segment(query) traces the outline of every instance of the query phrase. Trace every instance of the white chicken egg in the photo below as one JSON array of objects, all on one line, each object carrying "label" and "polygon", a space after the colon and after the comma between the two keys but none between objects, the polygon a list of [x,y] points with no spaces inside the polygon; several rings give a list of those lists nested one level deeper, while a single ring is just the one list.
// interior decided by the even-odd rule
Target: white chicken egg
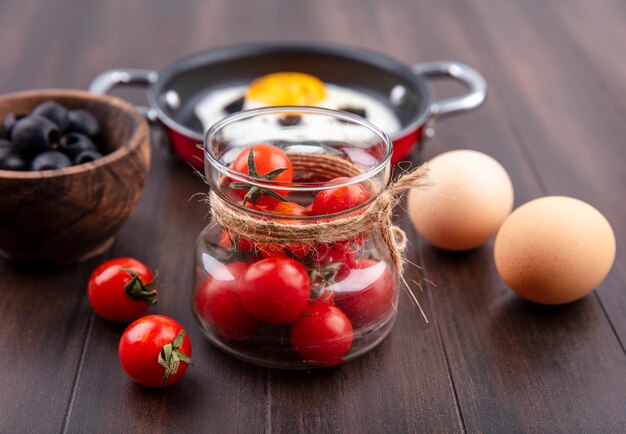
[{"label": "white chicken egg", "polygon": [[473,150],[455,150],[438,155],[429,162],[429,178],[435,183],[432,188],[425,190],[416,189],[411,191],[408,198],[408,208],[409,216],[417,232],[432,245],[445,250],[458,251],[470,250],[479,246],[495,235],[502,223],[510,213],[514,202],[514,192],[512,183],[506,170],[498,161],[486,154]]}]

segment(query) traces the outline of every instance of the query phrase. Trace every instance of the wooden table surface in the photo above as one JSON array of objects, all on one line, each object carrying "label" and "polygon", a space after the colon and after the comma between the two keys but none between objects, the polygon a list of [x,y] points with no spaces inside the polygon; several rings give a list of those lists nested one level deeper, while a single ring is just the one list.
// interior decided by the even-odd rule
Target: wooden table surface
[{"label": "wooden table surface", "polygon": [[[432,280],[418,296],[431,322],[426,324],[404,295],[395,329],[377,349],[343,366],[304,374],[269,370],[234,360],[208,345],[191,313],[192,248],[195,237],[207,222],[204,206],[188,198],[205,187],[186,165],[173,161],[157,149],[141,203],[108,253],[82,264],[58,269],[41,269],[0,262],[0,433],[194,432],[390,432],[626,432],[626,266],[623,258],[626,236],[626,4],[623,0],[501,1],[476,0],[312,1],[236,1],[176,2],[168,0],[98,1],[4,0],[0,2],[0,92],[43,87],[86,87],[95,74],[112,67],[162,68],[179,57],[216,46],[247,41],[324,41],[364,47],[385,53],[406,63],[451,59],[466,62],[481,71],[489,85],[489,99],[480,110],[440,122],[420,158],[427,159],[450,149],[473,148],[494,156],[508,169],[516,190],[515,206],[542,195],[572,195],[597,207],[611,221],[618,239],[618,256],[610,275],[594,293],[577,303],[549,308],[526,303],[513,294],[495,273],[491,243],[469,253],[451,254],[433,249],[417,238],[401,209],[397,219],[410,235],[409,259],[424,266],[424,271],[411,270],[409,278]],[[151,311],[175,317],[190,331],[196,364],[178,384],[163,390],[150,390],[131,383],[119,364],[116,345],[124,328],[95,317],[86,299],[85,284],[92,269],[106,258],[124,255],[138,257],[160,271],[160,303]],[[437,84],[438,96],[460,93],[460,87]],[[141,102],[143,91],[128,96]]]}]

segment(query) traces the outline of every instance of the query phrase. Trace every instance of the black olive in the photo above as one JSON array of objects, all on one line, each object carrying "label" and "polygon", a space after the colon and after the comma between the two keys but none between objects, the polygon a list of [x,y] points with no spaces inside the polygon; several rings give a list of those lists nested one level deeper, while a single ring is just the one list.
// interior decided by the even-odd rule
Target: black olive
[{"label": "black olive", "polygon": [[5,116],[5,117],[0,128],[0,137],[7,138],[7,139],[11,137],[11,131],[16,122],[21,119],[27,116],[27,113],[19,112],[12,112]]},{"label": "black olive", "polygon": [[366,110],[364,108],[354,107],[339,107],[339,110],[345,112],[354,114],[360,116],[364,118],[367,118],[366,114]]},{"label": "black olive", "polygon": [[100,127],[98,122],[92,114],[87,111],[78,109],[80,110],[72,110],[68,112],[69,122],[70,120],[68,131],[81,133],[91,137],[97,136],[100,132]]},{"label": "black olive", "polygon": [[286,115],[279,118],[278,121],[282,126],[294,126],[300,123],[301,121],[301,116],[299,115]]},{"label": "black olive", "polygon": [[0,147],[0,170],[10,170],[21,171],[26,169],[26,164],[24,160],[9,147]]},{"label": "black olive", "polygon": [[103,155],[96,151],[92,150],[87,150],[80,152],[74,159],[74,164],[78,165],[97,160],[97,159],[102,158]]},{"label": "black olive", "polygon": [[32,112],[31,115],[35,115],[43,117],[48,119],[55,123],[60,131],[64,131],[70,126],[70,122],[67,109],[61,105],[53,101],[45,101],[37,106]]},{"label": "black olive", "polygon": [[224,107],[224,111],[229,114],[230,114],[243,110],[244,98],[243,96],[233,101]]},{"label": "black olive", "polygon": [[51,149],[58,142],[59,136],[58,128],[53,122],[46,118],[35,115],[30,115],[21,119],[12,127],[11,138],[15,146],[16,151],[25,158],[31,158],[40,153]]},{"label": "black olive", "polygon": [[62,153],[58,151],[47,151],[36,156],[31,164],[31,170],[35,171],[46,170],[51,170],[60,169],[71,166],[72,164],[71,160],[67,156]]},{"label": "black olive", "polygon": [[73,159],[79,154],[84,151],[91,150],[95,151],[97,148],[96,146],[90,138],[83,134],[74,132],[65,134],[59,141],[59,149],[69,157]]},{"label": "black olive", "polygon": [[14,151],[14,145],[11,141],[4,139],[0,138],[0,149],[4,149],[7,148],[11,150],[12,151]]}]

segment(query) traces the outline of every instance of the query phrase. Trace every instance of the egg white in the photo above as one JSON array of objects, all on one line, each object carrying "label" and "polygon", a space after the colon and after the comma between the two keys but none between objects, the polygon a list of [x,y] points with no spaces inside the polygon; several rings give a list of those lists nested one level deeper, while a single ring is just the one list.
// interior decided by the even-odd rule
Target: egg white
[{"label": "egg white", "polygon": [[[375,98],[362,92],[337,85],[325,83],[326,98],[317,105],[320,107],[337,110],[344,107],[360,108],[364,109],[368,120],[388,134],[393,134],[401,129],[401,123],[393,111]],[[202,124],[205,130],[209,129],[213,124],[227,115],[223,108],[233,101],[245,95],[248,86],[235,86],[214,91],[210,93],[195,106],[195,114]],[[342,134],[346,134],[346,130],[353,129],[357,140],[359,134],[369,135],[371,134],[359,127],[331,122],[327,119],[309,118],[308,122],[312,128],[306,128],[307,135],[304,139],[313,140],[320,138],[328,139],[332,135],[333,130],[342,130]],[[271,131],[275,133],[276,129],[272,127],[268,128],[267,123],[259,122],[251,133],[260,136],[250,140],[261,140],[265,129],[267,133]],[[258,101],[245,99],[243,109],[250,109],[262,107],[267,105]],[[281,137],[272,137],[279,140]]]}]

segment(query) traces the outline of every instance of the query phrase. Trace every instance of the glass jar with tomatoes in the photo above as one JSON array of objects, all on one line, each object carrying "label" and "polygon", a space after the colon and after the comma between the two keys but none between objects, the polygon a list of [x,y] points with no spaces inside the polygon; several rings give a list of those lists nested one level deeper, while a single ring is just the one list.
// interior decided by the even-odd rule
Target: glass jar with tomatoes
[{"label": "glass jar with tomatoes", "polygon": [[224,351],[240,359],[268,367],[292,369],[307,369],[335,365],[352,359],[370,350],[383,340],[392,328],[397,312],[399,279],[390,259],[390,251],[369,216],[369,225],[361,221],[388,184],[390,173],[391,142],[383,132],[365,119],[352,114],[317,108],[275,107],[239,112],[215,124],[205,135],[205,176],[211,190],[210,196],[212,220],[198,237],[195,253],[193,311],[210,341]]}]

